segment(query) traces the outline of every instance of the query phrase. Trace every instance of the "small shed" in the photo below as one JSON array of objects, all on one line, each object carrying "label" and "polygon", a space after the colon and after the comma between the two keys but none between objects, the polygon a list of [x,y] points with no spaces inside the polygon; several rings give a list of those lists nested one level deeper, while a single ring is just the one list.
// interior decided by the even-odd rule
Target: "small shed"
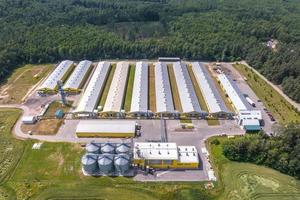
[{"label": "small shed", "polygon": [[22,119],[22,123],[25,124],[35,124],[37,120],[36,117],[37,116],[23,116]]},{"label": "small shed", "polygon": [[55,118],[60,119],[62,119],[64,116],[64,111],[61,109],[60,109],[56,111],[55,114]]}]

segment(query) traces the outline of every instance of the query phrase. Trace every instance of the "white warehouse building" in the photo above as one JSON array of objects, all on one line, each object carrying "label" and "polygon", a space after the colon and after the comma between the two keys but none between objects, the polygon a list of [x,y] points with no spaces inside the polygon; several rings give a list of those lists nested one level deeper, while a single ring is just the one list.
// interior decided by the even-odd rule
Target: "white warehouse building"
[{"label": "white warehouse building", "polygon": [[195,76],[197,82],[209,111],[210,115],[218,117],[231,117],[233,114],[227,108],[212,79],[207,69],[204,65],[203,63],[196,62],[192,62],[192,70]]},{"label": "white warehouse building", "polygon": [[67,60],[63,61],[55,68],[55,69],[47,78],[42,84],[39,88],[38,91],[44,93],[52,93],[56,92],[57,88],[57,83],[58,81],[62,81],[64,82],[65,80],[71,72],[73,68],[73,61]]},{"label": "white warehouse building", "polygon": [[136,116],[149,116],[150,112],[148,110],[148,63],[146,62],[137,62],[136,65],[135,69],[135,73],[133,87],[132,98],[130,110],[130,113],[135,115]]},{"label": "white warehouse building", "polygon": [[122,115],[122,106],[125,95],[125,91],[129,69],[129,63],[127,62],[118,62],[116,68],[110,87],[104,107],[102,113],[105,113],[111,116],[117,115],[119,117],[123,116]]},{"label": "white warehouse building", "polygon": [[84,84],[90,71],[92,68],[92,62],[87,60],[83,60],[85,61],[82,61],[78,64],[73,72],[65,84],[64,83],[63,89],[68,92],[76,92],[74,93],[80,92],[80,90]]},{"label": "white warehouse building", "polygon": [[168,71],[166,63],[161,62],[157,62],[153,65],[155,65],[155,85],[156,105],[156,112],[157,114],[168,115],[172,114],[171,115],[175,113],[171,90],[169,79]]},{"label": "white warehouse building", "polygon": [[174,64],[173,62],[173,69],[177,86],[180,100],[181,103],[182,113],[191,116],[198,116],[205,115],[205,112],[202,111],[195,92],[194,89],[193,85],[188,72],[187,67],[184,63],[179,62],[175,62]]},{"label": "white warehouse building", "polygon": [[74,113],[81,114],[95,115],[98,111],[94,112],[94,110],[97,106],[97,104],[99,101],[105,82],[107,78],[110,67],[110,63],[106,62],[99,62],[91,78],[85,91],[84,92]]},{"label": "white warehouse building", "polygon": [[250,110],[252,109],[247,101],[244,96],[236,85],[231,78],[227,76],[224,74],[218,74],[218,76],[217,77],[220,82],[223,89],[226,93],[228,96],[236,112],[238,113],[241,111]]}]

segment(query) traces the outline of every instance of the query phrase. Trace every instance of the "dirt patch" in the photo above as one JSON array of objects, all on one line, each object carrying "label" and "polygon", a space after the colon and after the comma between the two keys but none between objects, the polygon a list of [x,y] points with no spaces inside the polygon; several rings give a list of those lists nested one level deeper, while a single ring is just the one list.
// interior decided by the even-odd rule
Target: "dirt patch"
[{"label": "dirt patch", "polygon": [[31,131],[31,134],[34,135],[55,135],[58,131],[60,127],[63,122],[63,120],[59,119],[45,119],[37,122],[36,124],[32,125],[22,125],[21,128],[23,132],[28,133]]}]

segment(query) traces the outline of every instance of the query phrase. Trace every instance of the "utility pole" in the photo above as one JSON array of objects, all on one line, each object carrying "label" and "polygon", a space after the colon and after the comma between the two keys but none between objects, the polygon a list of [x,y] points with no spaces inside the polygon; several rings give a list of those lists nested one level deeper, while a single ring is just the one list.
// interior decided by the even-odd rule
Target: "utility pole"
[{"label": "utility pole", "polygon": [[59,94],[61,95],[61,100],[64,106],[65,105],[66,107],[67,103],[66,98],[66,94],[64,90],[63,89],[62,85],[62,81],[60,80],[58,81],[57,82]]}]

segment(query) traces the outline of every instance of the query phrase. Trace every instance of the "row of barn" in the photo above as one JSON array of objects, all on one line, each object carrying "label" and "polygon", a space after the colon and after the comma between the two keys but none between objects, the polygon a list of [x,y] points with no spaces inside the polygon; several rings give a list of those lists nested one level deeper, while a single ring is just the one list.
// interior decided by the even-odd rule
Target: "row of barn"
[{"label": "row of barn", "polygon": [[[154,63],[155,110],[150,111],[149,92],[149,63],[142,61],[136,63],[133,83],[131,103],[129,113],[135,116],[150,116],[155,115],[170,116],[183,115],[199,117],[207,116],[208,114],[219,117],[230,117],[234,114],[228,110],[216,86],[214,81],[207,68],[202,62],[193,62],[190,67],[195,78],[197,85],[200,89],[208,110],[208,112],[204,111],[200,104],[186,64],[182,62],[173,62],[171,67],[173,71],[181,107],[181,110],[176,110],[170,80],[170,73],[166,62],[158,62]],[[128,80],[130,66],[128,62],[117,62],[114,73],[103,108],[99,108],[99,102],[104,90],[111,68],[111,63],[104,61],[97,64],[94,68],[91,61],[81,61],[76,67],[72,61],[67,60],[60,63],[40,87],[38,91],[51,93],[57,91],[57,81],[61,79],[64,83],[63,88],[67,93],[80,92],[87,81],[89,82],[84,88],[74,114],[78,116],[93,116],[98,114],[99,112],[108,114],[110,116],[121,116],[125,114],[123,107]],[[225,92],[232,101],[234,107],[237,111],[243,109],[248,110],[250,105],[246,102],[236,86],[228,76],[224,74],[220,74],[217,78]]]}]

